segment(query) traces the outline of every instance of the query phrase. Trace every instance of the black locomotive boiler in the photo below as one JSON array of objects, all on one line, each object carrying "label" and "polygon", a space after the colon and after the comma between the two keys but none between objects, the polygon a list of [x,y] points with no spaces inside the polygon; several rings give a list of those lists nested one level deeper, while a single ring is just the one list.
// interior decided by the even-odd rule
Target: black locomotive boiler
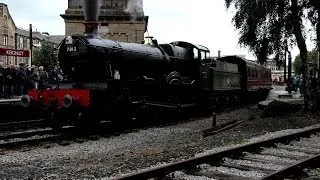
[{"label": "black locomotive boiler", "polygon": [[154,40],[152,45],[118,42],[100,38],[98,34],[98,1],[85,0],[85,23],[86,31],[84,36],[74,35],[66,37],[60,45],[58,55],[59,64],[63,71],[65,78],[57,87],[38,90],[31,90],[22,97],[22,103],[25,107],[34,106],[41,106],[45,113],[45,117],[56,126],[70,123],[83,125],[107,120],[116,125],[122,125],[133,120],[139,120],[144,119],[148,109],[181,109],[192,106],[199,106],[205,108],[209,106],[237,102],[249,96],[265,96],[271,87],[271,76],[270,71],[261,66],[244,60],[235,56],[230,56],[217,59],[210,58],[210,51],[206,47],[181,41],[165,44],[159,44]]}]

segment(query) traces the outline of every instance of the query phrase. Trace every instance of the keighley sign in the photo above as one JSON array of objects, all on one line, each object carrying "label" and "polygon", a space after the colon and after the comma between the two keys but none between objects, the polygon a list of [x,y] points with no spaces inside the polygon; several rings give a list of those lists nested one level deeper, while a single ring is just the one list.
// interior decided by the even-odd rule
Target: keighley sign
[{"label": "keighley sign", "polygon": [[30,56],[29,51],[25,50],[18,50],[12,49],[0,48],[0,56],[8,56],[23,57],[28,57]]}]

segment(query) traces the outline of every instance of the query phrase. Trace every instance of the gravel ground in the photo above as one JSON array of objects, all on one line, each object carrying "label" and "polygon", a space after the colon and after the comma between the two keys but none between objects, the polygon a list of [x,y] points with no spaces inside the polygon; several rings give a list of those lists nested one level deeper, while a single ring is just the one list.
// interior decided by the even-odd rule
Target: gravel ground
[{"label": "gravel ground", "polygon": [[320,168],[315,168],[317,169],[308,169],[304,170],[307,174],[309,177],[305,179],[320,179]]},{"label": "gravel ground", "polygon": [[[205,118],[170,126],[158,128],[151,128],[135,132],[107,138],[101,138],[95,141],[88,141],[81,143],[72,143],[68,146],[61,146],[57,144],[44,145],[40,147],[31,148],[15,151],[0,151],[0,177],[6,179],[11,179],[16,178],[20,179],[35,178],[49,179],[92,178],[106,178],[123,174],[136,170],[146,168],[180,160],[223,149],[218,147],[224,146],[228,147],[243,143],[256,141],[275,136],[292,132],[294,130],[287,130],[275,135],[268,133],[285,129],[301,128],[319,123],[318,116],[301,113],[296,113],[286,117],[260,119],[258,115],[256,107],[252,108],[245,108],[222,114],[217,116],[218,124],[228,121],[239,120],[246,120],[246,122],[232,129],[213,136],[202,137],[201,131],[211,126],[211,118]],[[252,138],[261,135],[265,136],[258,138]]]},{"label": "gravel ground", "polygon": [[217,172],[232,175],[245,177],[252,178],[259,178],[264,176],[266,174],[255,171],[244,171],[237,169],[233,168],[229,168],[221,166],[217,167],[213,167],[209,165],[206,166],[208,167],[202,166],[201,169],[202,167],[202,172]]}]

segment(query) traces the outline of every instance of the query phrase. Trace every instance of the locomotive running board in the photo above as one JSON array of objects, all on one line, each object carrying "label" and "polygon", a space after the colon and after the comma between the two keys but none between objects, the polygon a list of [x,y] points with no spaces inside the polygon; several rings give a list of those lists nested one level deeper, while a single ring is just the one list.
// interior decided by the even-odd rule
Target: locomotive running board
[{"label": "locomotive running board", "polygon": [[189,108],[197,106],[197,104],[169,104],[161,103],[151,102],[147,102],[144,104],[152,106],[165,108],[176,109],[180,109]]}]

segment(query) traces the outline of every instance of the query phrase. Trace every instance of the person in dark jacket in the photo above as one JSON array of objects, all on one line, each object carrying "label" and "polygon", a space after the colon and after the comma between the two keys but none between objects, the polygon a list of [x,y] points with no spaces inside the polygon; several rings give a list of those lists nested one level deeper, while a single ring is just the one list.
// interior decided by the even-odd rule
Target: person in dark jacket
[{"label": "person in dark jacket", "polygon": [[18,65],[20,66],[19,69],[17,71],[17,77],[16,75],[17,79],[18,87],[18,92],[17,92],[19,96],[25,94],[26,92],[26,88],[28,77],[26,72],[25,65],[22,63]]},{"label": "person in dark jacket", "polygon": [[3,62],[0,62],[0,98],[3,98],[4,96],[4,80],[5,68],[3,66]]},{"label": "person in dark jacket", "polygon": [[13,92],[16,82],[16,70],[14,66],[12,65],[10,65],[5,71],[4,75],[5,89],[6,90],[5,94],[5,98],[12,98],[13,96]]}]

